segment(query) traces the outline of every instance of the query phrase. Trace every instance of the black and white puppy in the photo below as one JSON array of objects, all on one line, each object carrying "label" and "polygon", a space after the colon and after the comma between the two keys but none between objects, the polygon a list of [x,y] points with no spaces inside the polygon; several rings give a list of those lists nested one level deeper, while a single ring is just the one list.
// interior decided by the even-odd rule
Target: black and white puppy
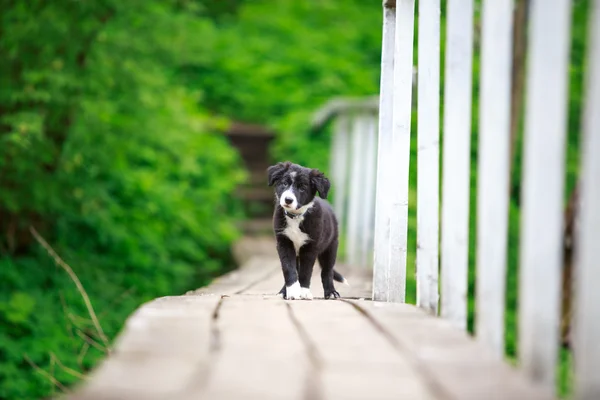
[{"label": "black and white puppy", "polygon": [[340,297],[333,284],[334,279],[347,284],[346,280],[334,270],[338,247],[338,222],[331,207],[326,200],[331,183],[319,170],[307,168],[290,162],[281,162],[268,168],[268,186],[275,186],[275,197],[276,201],[273,219],[273,225],[277,243],[277,250],[281,262],[285,283],[280,292],[285,299],[313,299],[310,286],[314,265],[317,259],[322,268],[321,275],[325,299]]}]

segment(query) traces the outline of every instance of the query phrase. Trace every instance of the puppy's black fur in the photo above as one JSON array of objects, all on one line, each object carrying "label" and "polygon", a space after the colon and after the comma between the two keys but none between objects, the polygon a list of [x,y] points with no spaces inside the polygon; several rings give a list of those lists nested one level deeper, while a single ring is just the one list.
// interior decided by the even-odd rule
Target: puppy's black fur
[{"label": "puppy's black fur", "polygon": [[342,275],[334,271],[338,246],[338,222],[330,205],[325,201],[330,187],[329,180],[319,171],[288,162],[281,162],[268,168],[268,184],[275,187],[276,203],[273,218],[273,225],[277,243],[277,249],[282,266],[285,283],[280,292],[287,299],[311,299],[310,286],[313,268],[317,258],[322,268],[321,275],[325,298],[340,298],[334,286],[333,280],[346,283]]}]

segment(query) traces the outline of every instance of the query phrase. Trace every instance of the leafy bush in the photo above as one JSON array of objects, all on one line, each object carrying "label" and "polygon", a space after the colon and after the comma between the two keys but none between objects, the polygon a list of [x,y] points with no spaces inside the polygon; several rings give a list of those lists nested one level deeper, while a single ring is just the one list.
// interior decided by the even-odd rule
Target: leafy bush
[{"label": "leafy bush", "polygon": [[209,19],[198,18],[199,7],[195,2],[133,1],[129,2],[28,1],[2,5],[0,51],[0,205],[0,399],[25,399],[45,397],[57,389],[50,379],[32,366],[37,365],[65,386],[77,381],[103,354],[104,345],[91,325],[85,306],[72,281],[31,237],[30,225],[40,231],[72,267],[89,294],[106,334],[113,339],[128,314],[141,303],[158,296],[177,294],[208,282],[211,277],[231,266],[229,244],[238,234],[232,222],[240,215],[232,194],[245,175],[236,153],[221,136],[211,133],[216,122],[198,106],[202,93],[188,88],[180,71],[188,64],[200,62],[207,54],[213,27]]}]

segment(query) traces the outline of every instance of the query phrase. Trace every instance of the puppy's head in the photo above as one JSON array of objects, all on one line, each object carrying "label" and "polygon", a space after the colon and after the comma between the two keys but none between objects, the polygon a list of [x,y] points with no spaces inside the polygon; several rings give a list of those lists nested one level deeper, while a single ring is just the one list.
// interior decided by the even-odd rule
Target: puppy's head
[{"label": "puppy's head", "polygon": [[326,199],[330,187],[330,183],[323,173],[316,169],[312,169],[288,162],[281,162],[268,168],[268,182],[269,186],[275,186],[275,192],[278,203],[287,211],[293,213],[301,213],[314,199],[317,194],[322,198]]}]

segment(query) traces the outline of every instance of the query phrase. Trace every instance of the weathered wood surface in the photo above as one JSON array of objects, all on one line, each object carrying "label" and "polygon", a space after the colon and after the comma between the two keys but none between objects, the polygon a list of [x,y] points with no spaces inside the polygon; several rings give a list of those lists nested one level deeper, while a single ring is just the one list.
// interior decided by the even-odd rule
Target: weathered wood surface
[{"label": "weathered wood surface", "polygon": [[350,118],[345,115],[341,115],[336,119],[334,129],[331,148],[332,149],[330,170],[332,180],[334,183],[334,201],[333,206],[338,219],[340,230],[345,229],[347,222],[345,218],[346,214],[346,202],[348,187],[348,172],[350,140]]},{"label": "weathered wood surface", "polygon": [[439,303],[439,206],[440,195],[439,191],[440,139],[440,120],[439,116],[440,98],[440,0],[432,0],[419,3],[418,68],[418,125],[417,186],[418,190],[417,203],[417,298],[417,305],[437,315]]},{"label": "weathered wood surface", "polygon": [[441,315],[451,321],[458,327],[467,328],[467,312],[470,184],[472,88],[473,20],[473,0],[448,2],[446,21],[446,28],[444,110],[443,165],[441,225]]},{"label": "weathered wood surface", "polygon": [[[456,399],[551,399],[549,394],[525,381],[521,374],[495,359],[494,354],[443,319],[432,317],[414,306],[370,301],[371,279],[368,274],[339,267],[353,286],[337,285],[344,300],[285,301],[275,295],[282,283],[278,260],[272,254],[264,253],[249,259],[241,269],[224,276],[208,287],[180,296],[160,298],[144,305],[129,318],[112,354],[91,376],[89,381],[70,398],[76,400],[151,399],[385,399],[445,400]],[[312,294],[322,297],[320,280],[315,275]]]},{"label": "weathered wood surface", "polygon": [[391,244],[390,229],[390,216],[391,204],[388,200],[392,189],[390,184],[393,180],[391,165],[393,155],[390,150],[393,142],[393,125],[394,103],[393,89],[394,75],[394,54],[395,44],[396,10],[385,7],[383,14],[382,46],[379,107],[378,146],[376,177],[375,218],[373,273],[373,300],[388,300],[390,277],[390,248]]},{"label": "weathered wood surface", "polygon": [[484,2],[482,13],[482,36],[480,76],[479,134],[477,208],[477,281],[476,286],[477,310],[476,331],[477,337],[494,350],[500,360],[504,355],[505,319],[505,305],[509,201],[510,191],[510,122],[512,55],[512,28],[513,4],[512,0],[503,0],[494,2]]},{"label": "weathered wood surface", "polygon": [[348,213],[347,215],[346,238],[347,245],[345,261],[351,265],[359,265],[360,259],[360,241],[361,233],[364,229],[361,218],[364,213],[364,203],[361,195],[364,189],[364,179],[365,165],[364,161],[365,147],[368,131],[369,117],[365,115],[360,115],[355,117],[352,125],[350,163],[349,168],[350,172],[349,179]]},{"label": "weathered wood surface", "polygon": [[398,0],[396,4],[396,17],[393,86],[393,112],[392,139],[390,151],[389,164],[383,168],[389,168],[392,173],[385,176],[391,180],[381,183],[392,187],[387,200],[390,202],[389,229],[389,257],[387,271],[389,286],[387,301],[405,303],[406,269],[408,246],[408,214],[410,150],[412,106],[413,55],[414,41],[414,12],[415,4],[414,0]]},{"label": "weathered wood surface", "polygon": [[530,377],[550,387],[554,387],[558,357],[559,325],[561,286],[564,184],[567,133],[570,32],[572,2],[568,0],[553,0],[542,2],[531,2],[526,107],[521,204],[521,221],[519,279],[520,290],[519,305],[519,354],[525,370]]},{"label": "weathered wood surface", "polygon": [[600,294],[597,287],[600,281],[597,252],[600,241],[600,187],[597,183],[600,172],[600,116],[597,111],[600,107],[600,2],[595,1],[591,9],[592,14],[589,25],[589,56],[586,84],[586,110],[584,116],[584,131],[582,171],[582,194],[580,202],[581,210],[576,222],[579,242],[575,279],[576,306],[575,327],[575,370],[577,371],[575,389],[576,398],[583,400],[600,398],[600,381],[597,374],[600,369],[600,347],[596,344],[600,335]]}]

